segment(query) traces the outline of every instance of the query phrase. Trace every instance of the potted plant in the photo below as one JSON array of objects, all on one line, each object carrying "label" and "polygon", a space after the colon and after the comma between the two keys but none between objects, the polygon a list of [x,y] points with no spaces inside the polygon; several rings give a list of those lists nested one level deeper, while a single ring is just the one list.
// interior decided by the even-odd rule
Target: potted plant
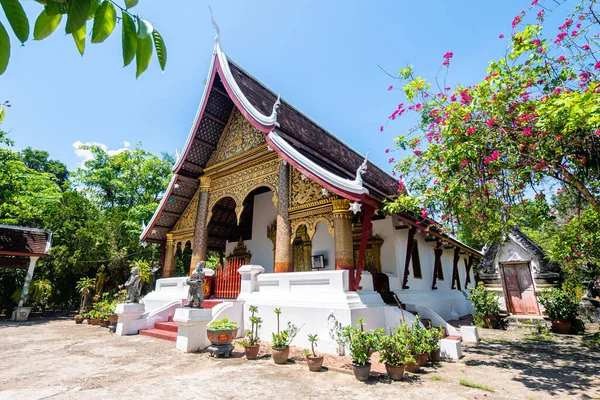
[{"label": "potted plant", "polygon": [[76,286],[77,292],[81,294],[81,298],[79,312],[75,317],[75,322],[78,324],[82,323],[85,318],[83,315],[91,306],[91,291],[95,286],[95,280],[96,279],[92,278],[85,277],[78,280]]},{"label": "potted plant", "polygon": [[313,372],[319,372],[322,367],[324,356],[317,356],[315,349],[316,345],[317,347],[318,338],[316,334],[308,334],[308,339],[311,344],[311,352],[305,349],[305,353],[309,370]]},{"label": "potted plant", "polygon": [[233,339],[237,334],[238,327],[237,323],[233,321],[230,321],[226,318],[221,319],[221,320],[210,323],[207,328],[207,336],[213,345],[222,346],[226,345],[230,345]]},{"label": "potted plant", "polygon": [[500,312],[498,294],[486,290],[483,282],[479,282],[476,287],[472,289],[468,295],[468,299],[472,302],[473,308],[474,320],[477,325],[494,330],[498,325],[498,319]]},{"label": "potted plant", "polygon": [[249,319],[251,323],[251,329],[245,331],[246,337],[239,343],[244,347],[245,355],[248,360],[253,360],[257,358],[258,353],[260,349],[260,339],[258,335],[258,331],[260,327],[262,322],[261,318],[255,315],[258,311],[258,307],[254,306],[250,306],[249,310],[251,314]]},{"label": "potted plant", "polygon": [[413,361],[410,351],[406,335],[404,335],[401,329],[397,328],[394,332],[390,327],[390,331],[389,335],[379,335],[377,342],[379,354],[379,363],[384,362],[385,364],[386,370],[391,380],[398,381],[404,377],[405,365],[408,362]]},{"label": "potted plant", "polygon": [[573,322],[576,318],[578,311],[580,300],[576,294],[570,290],[564,289],[551,288],[538,292],[539,303],[544,307],[546,315],[551,319],[553,331],[558,333],[565,334],[571,333],[573,328]]},{"label": "potted plant", "polygon": [[88,312],[88,320],[91,325],[99,325],[100,323],[101,317],[100,319],[100,314],[97,310],[93,309]]},{"label": "potted plant", "polygon": [[76,324],[82,324],[85,318],[82,314],[82,313],[75,315],[74,319]]},{"label": "potted plant", "polygon": [[440,351],[439,344],[440,340],[444,338],[444,329],[441,325],[440,327],[430,327],[427,331],[427,335],[426,339],[427,345],[427,352],[429,353],[429,357],[432,362],[440,361],[441,357],[440,356]]},{"label": "potted plant", "polygon": [[421,353],[418,342],[419,340],[415,331],[415,325],[418,325],[418,322],[414,322],[412,326],[405,323],[401,324],[397,329],[397,332],[406,344],[408,351],[408,356],[405,362],[405,371],[409,372],[414,373],[420,370],[419,357]]},{"label": "potted plant", "polygon": [[375,339],[373,334],[364,330],[364,318],[358,319],[359,328],[348,326],[344,327],[342,335],[349,350],[352,361],[352,367],[356,379],[360,381],[367,381],[370,373],[371,367],[370,359],[372,351],[373,346]]},{"label": "potted plant", "polygon": [[289,346],[299,331],[298,327],[290,322],[289,322],[286,330],[280,330],[280,318],[281,310],[277,307],[274,311],[277,317],[277,333],[272,333],[272,355],[273,359],[276,364],[285,364],[289,356]]}]

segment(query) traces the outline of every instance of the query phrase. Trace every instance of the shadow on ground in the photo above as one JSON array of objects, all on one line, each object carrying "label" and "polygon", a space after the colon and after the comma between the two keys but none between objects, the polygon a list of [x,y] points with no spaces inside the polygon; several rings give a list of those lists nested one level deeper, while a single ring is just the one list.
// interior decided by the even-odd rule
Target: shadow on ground
[{"label": "shadow on ground", "polygon": [[0,329],[7,328],[13,328],[26,327],[46,324],[55,321],[72,320],[72,317],[54,317],[50,318],[41,317],[37,318],[31,318],[26,321],[17,322],[8,320],[0,320]]},{"label": "shadow on ground", "polygon": [[600,353],[595,349],[581,348],[577,337],[562,336],[559,340],[552,342],[520,341],[511,342],[490,340],[468,348],[468,354],[476,355],[476,359],[463,361],[467,366],[487,366],[498,368],[516,370],[522,372],[512,379],[519,382],[532,390],[544,392],[554,395],[580,395],[591,387],[593,377],[600,374]]}]

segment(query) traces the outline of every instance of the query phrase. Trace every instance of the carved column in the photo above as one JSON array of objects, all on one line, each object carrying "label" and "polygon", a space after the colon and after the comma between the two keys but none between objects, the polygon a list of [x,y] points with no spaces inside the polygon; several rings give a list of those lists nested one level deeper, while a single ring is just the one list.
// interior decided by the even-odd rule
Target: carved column
[{"label": "carved column", "polygon": [[336,270],[349,270],[349,286],[350,290],[354,290],[354,267],[353,248],[352,225],[352,216],[349,207],[349,200],[345,199],[336,199],[332,201],[333,207],[332,211],[333,215],[335,254],[335,262]]},{"label": "carved column", "polygon": [[190,268],[190,276],[199,261],[206,260],[208,241],[207,222],[209,198],[210,178],[203,175],[200,179],[200,191],[196,216],[192,250],[192,254]]},{"label": "carved column", "polygon": [[166,246],[164,256],[162,275],[163,278],[166,278],[174,276],[176,268],[176,258],[175,260],[176,252],[175,241],[171,233],[166,233]]},{"label": "carved column", "polygon": [[289,205],[289,168],[286,161],[282,160],[279,167],[278,198],[278,202],[276,222],[276,236],[274,272],[278,273],[283,272],[293,272],[293,267],[291,245],[291,226],[288,209]]}]

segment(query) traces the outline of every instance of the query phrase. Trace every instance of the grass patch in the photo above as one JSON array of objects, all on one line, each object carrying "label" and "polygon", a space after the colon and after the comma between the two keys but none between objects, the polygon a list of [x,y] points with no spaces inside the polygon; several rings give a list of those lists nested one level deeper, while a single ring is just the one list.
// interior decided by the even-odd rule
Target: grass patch
[{"label": "grass patch", "polygon": [[494,339],[487,339],[484,341],[491,343],[491,344],[498,343],[512,343],[512,341],[508,339],[501,338],[498,338]]},{"label": "grass patch", "polygon": [[524,336],[523,339],[527,341],[533,341],[538,342],[549,343],[554,342],[554,340],[551,334],[545,333],[541,334],[535,333],[531,333]]},{"label": "grass patch", "polygon": [[433,375],[429,378],[432,380],[437,381],[445,381],[445,379],[438,375]]},{"label": "grass patch", "polygon": [[459,382],[460,385],[463,386],[478,389],[485,391],[492,392],[494,392],[494,389],[488,386],[476,383],[463,379],[462,378]]},{"label": "grass patch", "polygon": [[600,347],[600,332],[597,332],[592,335],[585,335],[583,339],[582,340],[581,345],[584,347]]}]

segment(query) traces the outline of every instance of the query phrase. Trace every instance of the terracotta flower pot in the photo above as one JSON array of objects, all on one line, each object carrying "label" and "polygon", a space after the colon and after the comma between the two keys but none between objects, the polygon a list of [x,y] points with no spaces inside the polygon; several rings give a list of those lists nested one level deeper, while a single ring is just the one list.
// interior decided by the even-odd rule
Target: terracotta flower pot
[{"label": "terracotta flower pot", "polygon": [[101,319],[99,325],[102,327],[106,328],[108,327],[110,323],[108,319]]},{"label": "terracotta flower pot", "polygon": [[428,361],[428,353],[423,353],[419,355],[419,365],[422,366],[426,366]]},{"label": "terracotta flower pot", "polygon": [[385,365],[387,373],[391,380],[395,381],[399,381],[403,379],[405,370],[405,366],[404,364],[399,366],[393,366],[389,365],[386,363]]},{"label": "terracotta flower pot", "polygon": [[91,318],[91,324],[94,325],[100,325],[100,323],[101,319],[99,318]]},{"label": "terracotta flower pot", "polygon": [[352,365],[353,371],[356,379],[363,382],[367,381],[370,373],[371,368],[371,364],[369,361],[367,364],[363,365],[358,365],[354,363]]},{"label": "terracotta flower pot", "polygon": [[237,336],[238,329],[215,329],[207,328],[207,337],[213,345],[227,345],[231,344],[232,340]]},{"label": "terracotta flower pot", "polygon": [[498,322],[496,316],[492,315],[484,315],[483,317],[484,323],[484,327],[490,329],[496,329],[498,324]]},{"label": "terracotta flower pot", "polygon": [[324,357],[322,356],[312,357],[314,356],[308,356],[306,357],[308,366],[310,371],[314,372],[318,372],[321,370],[323,362]]},{"label": "terracotta flower pot", "polygon": [[273,359],[276,364],[286,364],[289,357],[289,353],[290,351],[289,347],[285,347],[287,348],[279,349],[273,348],[272,351],[272,355]]},{"label": "terracotta flower pot", "polygon": [[420,366],[419,364],[412,361],[410,361],[405,364],[405,371],[413,373],[417,372],[420,370]]},{"label": "terracotta flower pot", "polygon": [[260,345],[256,344],[258,345],[254,345],[244,346],[245,353],[246,359],[251,360],[255,360],[257,357],[258,353],[260,349]]},{"label": "terracotta flower pot", "polygon": [[554,319],[556,320],[552,320],[552,330],[557,333],[562,334],[568,334],[572,332],[573,325],[573,321],[571,320],[559,319]]},{"label": "terracotta flower pot", "polygon": [[75,323],[78,324],[82,324],[83,320],[84,322],[84,318],[83,316],[78,314],[74,318]]},{"label": "terracotta flower pot", "polygon": [[92,324],[92,321],[89,317],[87,320],[87,324],[90,325]]},{"label": "terracotta flower pot", "polygon": [[116,314],[110,314],[109,317],[109,324],[112,325],[116,325],[118,322],[118,315]]},{"label": "terracotta flower pot", "polygon": [[439,362],[441,359],[440,350],[438,349],[433,351],[430,354],[430,360],[433,362]]}]

